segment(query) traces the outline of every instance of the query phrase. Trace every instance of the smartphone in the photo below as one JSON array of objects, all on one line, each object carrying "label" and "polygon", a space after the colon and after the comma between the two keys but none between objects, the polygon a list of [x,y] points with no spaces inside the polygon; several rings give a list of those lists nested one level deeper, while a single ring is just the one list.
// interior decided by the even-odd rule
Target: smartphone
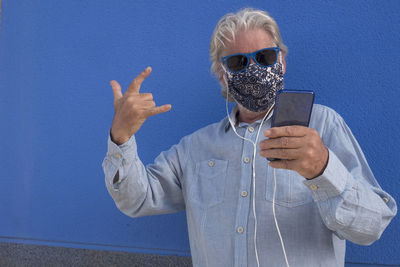
[{"label": "smartphone", "polygon": [[[274,111],[272,119],[271,127],[275,127],[295,125],[299,125],[303,126],[308,127],[311,115],[313,105],[314,101],[314,91],[298,90],[280,90],[276,95]],[[266,158],[271,161],[280,159],[274,159]]]},{"label": "smartphone", "polygon": [[271,127],[275,127],[295,125],[299,125],[308,127],[314,101],[314,91],[296,90],[281,90],[276,94],[275,104]]}]

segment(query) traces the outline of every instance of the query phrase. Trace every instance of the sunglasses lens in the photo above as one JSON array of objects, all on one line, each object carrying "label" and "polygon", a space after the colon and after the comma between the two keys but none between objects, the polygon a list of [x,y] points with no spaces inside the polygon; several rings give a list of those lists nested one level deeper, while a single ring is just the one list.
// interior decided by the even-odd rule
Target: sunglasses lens
[{"label": "sunglasses lens", "polygon": [[258,52],[255,56],[255,58],[260,65],[267,66],[275,64],[277,60],[277,54],[275,50],[268,49]]},{"label": "sunglasses lens", "polygon": [[235,72],[244,69],[247,65],[248,60],[246,56],[240,55],[236,55],[228,58],[226,62],[227,66],[230,70]]}]

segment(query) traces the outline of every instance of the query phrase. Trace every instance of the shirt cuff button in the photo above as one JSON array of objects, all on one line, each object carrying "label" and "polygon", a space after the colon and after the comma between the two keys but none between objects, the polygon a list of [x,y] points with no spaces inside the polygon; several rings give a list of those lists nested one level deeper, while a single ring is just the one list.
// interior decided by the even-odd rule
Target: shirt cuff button
[{"label": "shirt cuff button", "polygon": [[318,189],[318,186],[314,184],[311,184],[309,187],[310,189],[314,191]]}]

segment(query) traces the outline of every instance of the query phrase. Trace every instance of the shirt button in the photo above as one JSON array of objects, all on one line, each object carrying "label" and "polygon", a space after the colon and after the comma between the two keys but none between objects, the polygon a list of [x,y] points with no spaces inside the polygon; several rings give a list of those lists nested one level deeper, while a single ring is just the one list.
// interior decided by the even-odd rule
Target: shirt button
[{"label": "shirt button", "polygon": [[241,194],[242,197],[246,197],[248,195],[247,191],[242,191]]},{"label": "shirt button", "polygon": [[214,166],[214,162],[213,161],[209,161],[208,165],[211,167],[213,167]]},{"label": "shirt button", "polygon": [[245,157],[244,160],[245,163],[249,163],[250,161],[249,157]]},{"label": "shirt button", "polygon": [[318,186],[314,184],[311,184],[309,187],[310,189],[314,191],[318,189]]},{"label": "shirt button", "polygon": [[114,158],[115,157],[119,159],[123,158],[121,157],[123,156],[119,153],[115,153],[117,154],[114,154]]},{"label": "shirt button", "polygon": [[389,201],[389,199],[385,197],[383,197],[382,200],[386,203],[390,202]]},{"label": "shirt button", "polygon": [[254,128],[252,127],[248,127],[248,131],[251,133],[255,132],[254,131]]},{"label": "shirt button", "polygon": [[243,227],[238,227],[237,230],[238,233],[241,234],[242,234],[244,230]]}]

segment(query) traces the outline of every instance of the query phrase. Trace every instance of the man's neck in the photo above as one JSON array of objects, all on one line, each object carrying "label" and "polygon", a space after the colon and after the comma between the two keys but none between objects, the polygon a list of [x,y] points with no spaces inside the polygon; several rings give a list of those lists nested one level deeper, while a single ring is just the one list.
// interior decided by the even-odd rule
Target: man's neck
[{"label": "man's neck", "polygon": [[261,119],[265,116],[266,112],[254,112],[247,110],[243,108],[238,108],[236,118],[238,122],[244,122],[250,124]]}]

